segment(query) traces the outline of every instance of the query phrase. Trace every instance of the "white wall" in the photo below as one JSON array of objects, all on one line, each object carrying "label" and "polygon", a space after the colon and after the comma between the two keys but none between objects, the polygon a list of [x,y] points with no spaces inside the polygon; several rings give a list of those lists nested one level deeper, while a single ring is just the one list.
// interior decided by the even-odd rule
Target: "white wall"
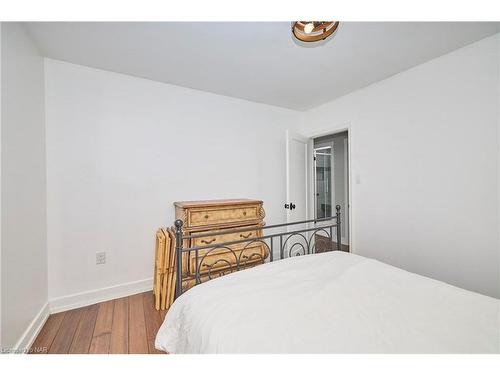
[{"label": "white wall", "polygon": [[[49,288],[51,300],[74,294],[151,278],[153,270],[155,230],[162,225],[173,225],[173,201],[184,200],[245,197],[263,199],[267,215],[266,220],[273,223],[285,220],[285,211],[282,207],[285,200],[285,128],[297,126],[299,117],[297,112],[230,98],[52,60],[45,60],[46,92],[48,209]],[[96,266],[95,252],[107,251],[107,264]]]},{"label": "white wall", "polygon": [[2,22],[1,67],[2,84],[1,89],[1,218],[1,310],[1,338],[3,348],[12,348],[18,343],[47,302],[46,200],[44,102],[44,83],[43,60],[34,44],[33,44],[21,24]]},{"label": "white wall", "polygon": [[[497,140],[499,146],[497,150],[498,164],[498,174],[497,185],[499,192],[499,196],[500,194],[500,63],[498,65],[498,93],[497,98],[498,102],[497,107]],[[498,220],[497,224],[498,246],[498,250],[499,254],[498,259],[498,269],[500,273],[500,196],[497,202],[498,208]],[[500,34],[497,34],[497,56],[499,63],[500,61]],[[500,290],[500,275],[499,274],[498,280],[499,288]]]},{"label": "white wall", "polygon": [[499,297],[499,155],[499,35],[495,35],[331,102],[307,112],[301,126],[301,132],[309,135],[351,127],[352,209],[352,228],[354,252],[386,262],[402,268],[492,296]]},{"label": "white wall", "polygon": [[[0,214],[2,209],[2,201],[1,197],[2,187],[1,158],[2,142],[1,134],[2,124],[2,102],[1,98],[2,76],[1,72],[2,66],[1,50],[2,46],[2,22],[0,22]],[[2,323],[2,299],[1,295],[2,289],[2,261],[1,263],[2,257],[2,253],[1,249],[2,249],[1,243],[2,239],[2,226],[1,213],[0,215],[0,348],[2,348],[2,332],[1,334],[3,328]]]}]

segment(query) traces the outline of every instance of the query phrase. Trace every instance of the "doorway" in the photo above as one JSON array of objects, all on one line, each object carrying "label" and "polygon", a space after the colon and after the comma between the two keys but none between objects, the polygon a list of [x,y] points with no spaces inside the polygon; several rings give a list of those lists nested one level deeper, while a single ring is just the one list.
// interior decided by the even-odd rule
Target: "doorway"
[{"label": "doorway", "polygon": [[[336,213],[335,209],[336,205],[341,205],[341,235],[340,242],[342,251],[351,251],[350,208],[350,198],[349,127],[335,133],[323,132],[306,136],[296,133],[290,129],[286,131],[286,200],[284,204],[287,223],[296,223],[300,221],[329,218],[334,217]],[[335,249],[337,242],[336,233],[332,238],[318,236],[316,240],[324,244],[320,247],[326,250]]]},{"label": "doorway", "polygon": [[[341,249],[345,251],[349,251],[349,173],[348,132],[344,131],[339,133],[313,138],[313,160],[312,175],[313,179],[314,219],[324,219],[335,215],[335,206],[340,204],[342,216],[341,237]],[[325,237],[318,236],[317,240],[318,246],[326,250],[335,248],[337,239],[336,238],[331,241]]]}]

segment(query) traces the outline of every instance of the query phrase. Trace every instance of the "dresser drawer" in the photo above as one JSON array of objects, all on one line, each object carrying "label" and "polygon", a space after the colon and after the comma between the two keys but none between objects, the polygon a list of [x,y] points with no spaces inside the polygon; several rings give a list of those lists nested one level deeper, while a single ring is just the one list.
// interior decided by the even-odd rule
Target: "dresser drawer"
[{"label": "dresser drawer", "polygon": [[237,249],[230,247],[232,251],[223,248],[210,251],[210,249],[202,250],[198,250],[198,258],[196,258],[196,252],[191,252],[189,262],[189,270],[191,275],[196,276],[196,264],[200,264],[199,271],[201,275],[205,275],[209,273],[216,273],[223,270],[236,270],[237,260],[239,257],[240,261],[240,268],[245,268],[251,264],[262,263],[267,257],[269,253],[266,246],[258,242],[250,244],[246,249],[241,248]]},{"label": "dresser drawer", "polygon": [[203,209],[199,210],[189,209],[187,213],[188,217],[188,226],[191,227],[205,226],[209,225],[220,224],[234,223],[259,220],[259,206],[255,205],[249,206],[221,207],[210,209],[212,208]]},{"label": "dresser drawer", "polygon": [[[250,240],[262,236],[262,230],[258,228],[250,231],[225,234],[217,234],[204,237],[200,237],[192,239],[192,243],[191,247],[202,246],[227,242],[242,240],[246,239]],[[234,244],[230,246],[233,248],[240,248],[245,246],[249,242],[243,242],[239,244]],[[213,231],[209,231],[197,232],[193,232],[193,234],[213,233]],[[248,228],[253,228],[256,226],[245,226],[240,228],[242,231]],[[215,250],[211,253],[216,253],[217,250]]]}]

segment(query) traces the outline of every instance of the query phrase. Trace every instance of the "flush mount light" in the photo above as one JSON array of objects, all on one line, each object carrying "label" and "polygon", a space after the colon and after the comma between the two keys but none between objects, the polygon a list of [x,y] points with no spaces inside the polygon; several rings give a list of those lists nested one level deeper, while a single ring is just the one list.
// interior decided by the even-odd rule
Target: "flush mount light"
[{"label": "flush mount light", "polygon": [[295,37],[299,40],[303,42],[315,42],[323,40],[329,37],[334,34],[337,29],[339,25],[339,21],[297,21],[292,23],[292,32]]}]

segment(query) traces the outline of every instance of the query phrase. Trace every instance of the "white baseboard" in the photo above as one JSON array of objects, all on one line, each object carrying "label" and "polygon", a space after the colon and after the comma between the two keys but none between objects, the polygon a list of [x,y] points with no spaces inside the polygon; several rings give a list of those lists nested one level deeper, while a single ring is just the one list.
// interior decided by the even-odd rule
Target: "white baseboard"
[{"label": "white baseboard", "polygon": [[47,301],[32,321],[26,330],[18,341],[15,345],[13,349],[17,351],[21,352],[29,349],[43,326],[50,315],[49,304]]},{"label": "white baseboard", "polygon": [[82,307],[106,301],[152,290],[152,286],[153,282],[152,278],[121,284],[109,287],[97,289],[75,294],[49,299],[50,313],[56,313]]}]

